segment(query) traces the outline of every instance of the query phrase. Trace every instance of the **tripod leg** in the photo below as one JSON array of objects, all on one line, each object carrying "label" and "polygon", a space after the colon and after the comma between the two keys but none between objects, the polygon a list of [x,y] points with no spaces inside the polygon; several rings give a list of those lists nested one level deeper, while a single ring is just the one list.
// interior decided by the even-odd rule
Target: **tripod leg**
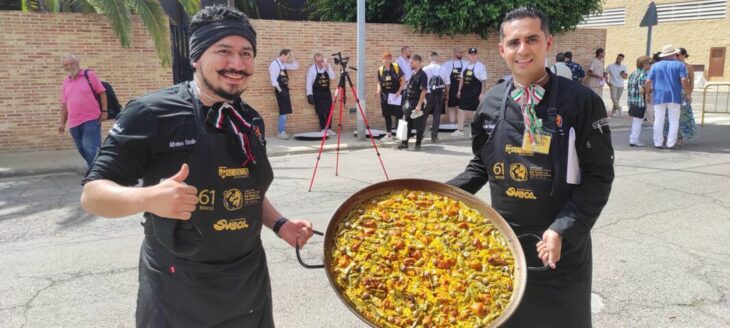
[{"label": "tripod leg", "polygon": [[360,99],[357,96],[356,90],[353,85],[349,75],[346,75],[346,79],[350,87],[357,105],[360,115],[362,118],[368,133],[370,135],[370,139],[371,143],[374,148],[384,173],[386,180],[389,180],[389,178],[386,170],[380,153],[376,143],[374,141],[374,137],[369,126],[369,124],[360,103]]},{"label": "tripod leg", "polygon": [[334,109],[338,95],[340,96],[345,91],[341,91],[339,87],[336,92],[332,103],[329,111],[326,126],[322,138],[320,148],[318,152],[314,169],[312,177],[310,183],[308,192],[311,192],[314,180],[323,150],[324,144],[327,137],[327,131],[329,130],[332,119]]},{"label": "tripod leg", "polygon": [[340,102],[339,118],[337,130],[337,135],[336,158],[336,171],[335,175],[339,177],[339,161],[340,149],[342,129],[342,119],[344,106],[346,101],[344,95],[345,91],[344,87],[340,87],[342,88],[343,97],[341,97]]}]

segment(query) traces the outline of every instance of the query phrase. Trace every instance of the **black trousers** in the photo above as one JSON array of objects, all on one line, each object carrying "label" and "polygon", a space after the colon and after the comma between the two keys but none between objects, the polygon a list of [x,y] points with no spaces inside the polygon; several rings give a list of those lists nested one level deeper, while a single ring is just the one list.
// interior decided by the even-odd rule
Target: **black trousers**
[{"label": "black trousers", "polygon": [[[408,135],[407,139],[402,141],[402,143],[407,145],[408,141],[411,136],[411,132],[414,128],[416,131],[416,145],[421,145],[425,128],[425,124],[427,115],[424,111],[423,115],[413,120],[410,116],[413,110],[409,108],[405,113],[406,120],[408,124]],[[415,101],[411,101],[410,108],[415,108],[418,101],[417,98]]]},{"label": "black trousers", "polygon": [[[437,136],[439,131],[440,125],[441,116],[443,112],[444,108],[444,97],[443,93],[439,94],[427,93],[426,98],[427,102],[425,110],[425,117],[433,115],[432,121],[431,134],[432,138]],[[426,123],[424,120],[424,125]]]},{"label": "black trousers", "polygon": [[[403,112],[399,105],[391,105],[387,103],[387,98],[385,101],[381,99],[381,112],[384,118],[386,127],[386,132],[391,134],[392,129],[395,127],[393,123],[395,122],[397,126],[397,120],[403,117]],[[395,120],[392,118],[395,117]]]}]

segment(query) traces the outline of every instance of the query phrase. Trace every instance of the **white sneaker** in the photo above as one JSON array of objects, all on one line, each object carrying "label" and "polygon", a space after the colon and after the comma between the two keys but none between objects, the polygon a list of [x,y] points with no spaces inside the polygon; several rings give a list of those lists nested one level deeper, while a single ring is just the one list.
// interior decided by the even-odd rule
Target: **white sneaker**
[{"label": "white sneaker", "polygon": [[286,132],[282,132],[277,135],[277,136],[279,139],[286,140],[290,138],[290,137]]},{"label": "white sneaker", "polygon": [[455,131],[450,135],[453,137],[463,137],[464,135],[463,131],[457,130]]},{"label": "white sneaker", "polygon": [[387,135],[381,139],[383,140],[381,141],[386,142],[392,142],[393,140],[393,139],[392,135]]}]

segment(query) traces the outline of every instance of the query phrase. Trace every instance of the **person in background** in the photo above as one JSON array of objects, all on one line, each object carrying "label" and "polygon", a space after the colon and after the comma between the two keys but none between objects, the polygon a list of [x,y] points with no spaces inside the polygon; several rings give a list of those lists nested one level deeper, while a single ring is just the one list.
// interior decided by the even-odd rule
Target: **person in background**
[{"label": "person in background", "polygon": [[426,99],[425,115],[428,116],[432,115],[431,138],[431,143],[439,143],[438,133],[439,133],[441,115],[444,107],[444,99],[445,81],[441,75],[441,65],[438,64],[438,53],[434,52],[431,52],[429,65],[422,67],[427,76],[428,85]]},{"label": "person in background", "polygon": [[[486,68],[482,63],[478,61],[478,52],[476,48],[470,48],[468,52],[468,59],[469,61],[462,72],[461,78],[457,95],[460,100],[459,105],[459,111],[475,112],[482,97],[488,89],[485,84],[487,79],[487,72]],[[463,130],[465,125],[466,114],[457,116],[461,121],[458,122],[457,130],[450,135],[456,137],[464,136]]]},{"label": "person in background", "polygon": [[556,62],[550,68],[551,72],[557,75],[568,79],[572,79],[572,72],[569,67],[565,63],[565,57],[563,52],[556,54]]},{"label": "person in background", "polygon": [[[691,102],[691,96],[687,79],[687,72],[684,63],[678,61],[676,54],[680,51],[671,44],[664,46],[660,55],[661,61],[652,65],[645,84],[646,94],[653,101],[655,118],[653,132],[654,146],[657,148],[662,148],[665,142],[663,134],[665,120],[665,116],[668,116],[669,129],[666,141],[666,147],[669,149],[674,149],[678,138],[679,118],[681,105],[683,101]],[[681,93],[684,88],[685,94]]]},{"label": "person in background", "polygon": [[409,46],[405,46],[401,48],[401,55],[397,58],[396,62],[402,70],[403,72],[406,83],[409,81],[413,73],[410,67],[410,59],[412,55],[412,51]]},{"label": "person in background", "polygon": [[628,96],[629,114],[632,118],[632,122],[629,143],[630,147],[644,147],[645,145],[639,141],[643,122],[646,116],[647,108],[645,98],[645,89],[646,75],[651,65],[651,58],[647,56],[639,56],[636,62],[636,70],[629,75],[628,80],[627,92]]},{"label": "person in background", "polygon": [[567,66],[571,69],[572,75],[572,79],[580,84],[585,76],[585,71],[584,71],[582,66],[579,64],[573,61],[573,56],[572,52],[569,51],[564,53],[565,57],[565,62]]},{"label": "person in background", "polygon": [[591,61],[587,74],[589,78],[589,87],[601,98],[603,93],[603,88],[605,84],[606,74],[604,70],[604,64],[605,50],[602,48],[598,48],[595,52],[595,57]]},{"label": "person in background", "polygon": [[461,78],[461,72],[468,62],[463,59],[464,48],[456,47],[453,50],[453,57],[441,65],[442,69],[441,72],[442,78],[445,83],[445,98],[446,106],[449,118],[449,122],[453,124],[457,122],[457,114],[462,116],[460,120],[461,122],[465,121],[463,117],[464,113],[458,110],[459,104],[459,98],[457,97],[458,89]]},{"label": "person in background", "polygon": [[380,95],[381,112],[385,122],[386,136],[381,140],[384,142],[393,142],[392,132],[394,121],[397,125],[398,120],[403,117],[403,112],[400,104],[391,104],[387,101],[390,94],[394,95],[398,97],[402,97],[402,92],[407,85],[405,81],[404,73],[399,64],[392,62],[392,54],[386,51],[383,55],[382,60],[383,65],[379,69],[377,74],[378,80],[376,95]]},{"label": "person in background", "polygon": [[680,47],[677,56],[677,60],[683,63],[687,71],[688,79],[687,77],[688,91],[683,90],[683,97],[688,101],[683,102],[680,109],[679,130],[677,145],[681,145],[692,142],[696,139],[697,135],[696,125],[693,114],[692,103],[692,98],[691,96],[694,90],[694,69],[686,60],[689,56],[686,49]]},{"label": "person in background", "polygon": [[424,133],[426,116],[424,115],[426,94],[428,87],[428,80],[426,74],[422,69],[422,60],[421,56],[416,54],[411,57],[410,64],[413,74],[408,82],[407,93],[406,106],[404,111],[404,115],[408,124],[407,129],[408,133],[406,139],[401,142],[396,149],[408,149],[408,143],[410,136],[410,131],[416,129],[416,138],[415,151],[420,151],[422,147],[421,145]]},{"label": "person in background", "polygon": [[610,88],[610,92],[613,105],[611,116],[614,117],[622,117],[622,106],[620,105],[620,101],[624,88],[624,81],[627,77],[627,66],[621,63],[624,59],[624,54],[618,54],[615,62],[609,65],[606,70],[608,75],[607,82]]},{"label": "person in background", "polygon": [[62,66],[68,75],[63,82],[60,98],[61,106],[58,134],[64,134],[67,125],[76,147],[89,168],[90,168],[101,144],[101,122],[108,108],[106,90],[94,72],[87,69],[81,70],[79,56],[69,53],[62,58]]},{"label": "person in background", "polygon": [[279,111],[277,137],[281,139],[289,139],[290,137],[286,132],[286,124],[287,116],[293,112],[292,108],[289,85],[289,70],[295,70],[299,68],[298,62],[294,58],[290,49],[282,49],[278,58],[274,59],[269,66],[269,73],[272,87],[273,85]]},{"label": "person in background", "polygon": [[314,63],[308,70],[306,78],[306,91],[308,102],[313,105],[318,118],[320,129],[324,131],[326,128],[328,114],[332,104],[331,81],[335,78],[335,74],[331,66],[326,60],[321,53],[314,54]]}]

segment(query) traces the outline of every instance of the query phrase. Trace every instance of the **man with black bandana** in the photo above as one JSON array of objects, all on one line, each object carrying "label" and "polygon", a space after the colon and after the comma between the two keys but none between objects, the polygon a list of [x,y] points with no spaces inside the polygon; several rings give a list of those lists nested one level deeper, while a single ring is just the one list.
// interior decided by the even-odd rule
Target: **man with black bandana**
[{"label": "man with black bandana", "polygon": [[[309,221],[286,220],[265,196],[274,176],[266,155],[263,120],[259,114],[240,98],[253,73],[256,50],[256,34],[245,14],[222,5],[203,8],[191,21],[190,56],[194,70],[194,81],[186,82],[132,100],[118,118],[90,171],[85,178],[81,204],[88,212],[105,217],[123,217],[142,212],[145,235],[141,250],[136,318],[138,327],[201,327],[224,326],[247,327],[273,327],[270,281],[260,234],[263,226],[270,228],[290,245],[304,245],[313,234]],[[143,187],[134,187],[141,177]]]},{"label": "man with black bandana", "polygon": [[608,199],[613,179],[613,150],[603,100],[589,89],[572,80],[559,78],[544,68],[544,61],[552,46],[552,37],[549,33],[547,18],[538,9],[522,7],[507,13],[501,25],[499,50],[514,77],[488,90],[472,124],[474,157],[463,172],[448,183],[474,194],[489,182],[492,205],[505,219],[518,235],[532,233],[543,237],[539,243],[523,245],[528,266],[546,266],[543,271],[528,271],[525,293],[519,306],[503,327],[591,327],[591,304],[592,256],[590,231]]}]

